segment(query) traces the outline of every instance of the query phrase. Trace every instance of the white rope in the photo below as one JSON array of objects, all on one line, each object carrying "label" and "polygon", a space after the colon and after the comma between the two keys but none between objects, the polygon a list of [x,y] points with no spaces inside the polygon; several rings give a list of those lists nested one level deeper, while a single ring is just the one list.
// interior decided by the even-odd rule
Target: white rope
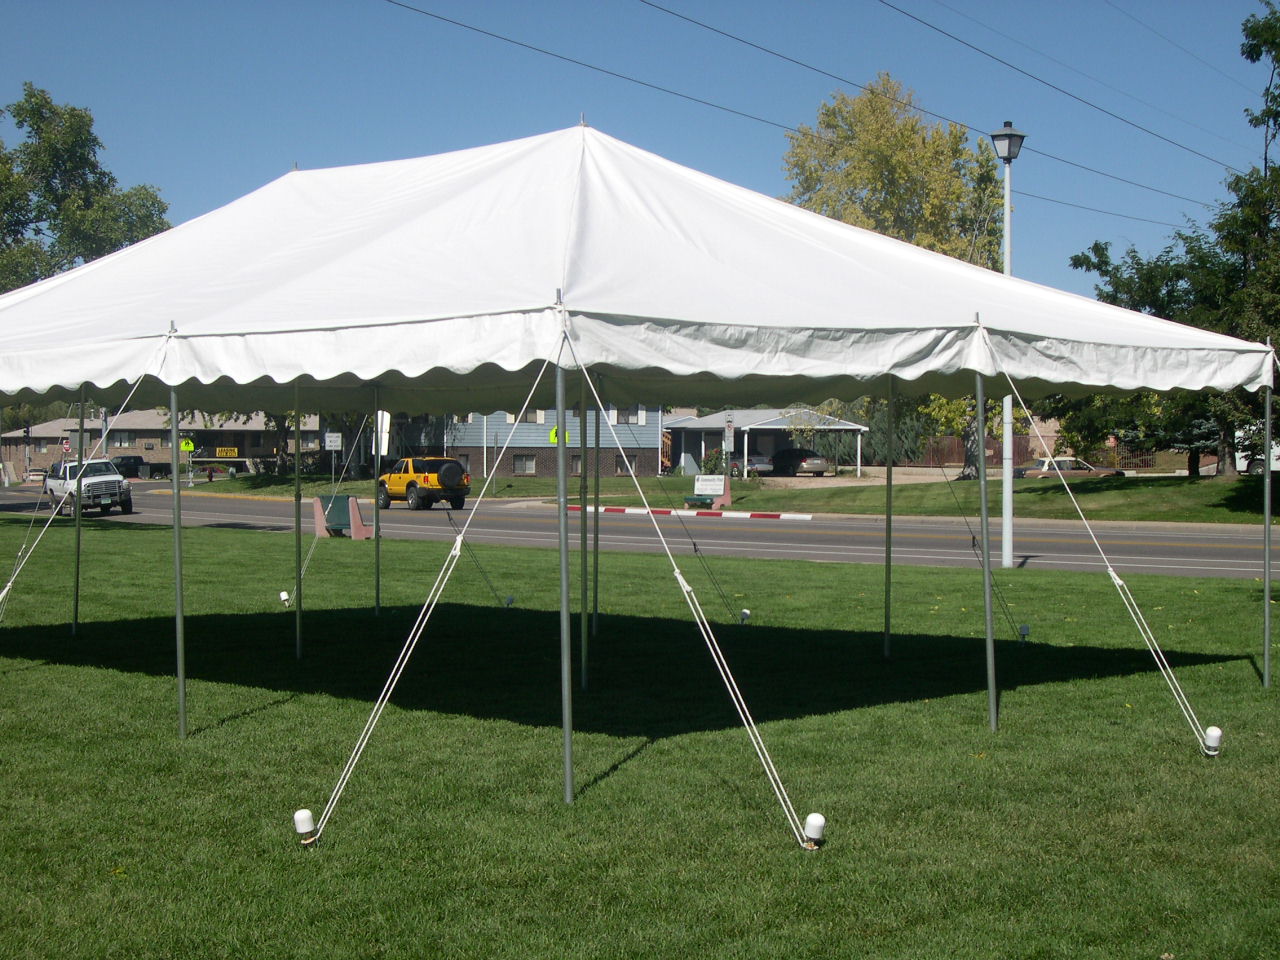
[{"label": "white rope", "polygon": [[1029,424],[1053,465],[1053,469],[1104,563],[1107,572],[1170,690],[1179,708],[1203,750],[1206,742],[1205,732],[1157,640],[1127,585],[1113,567],[1106,552],[1097,538],[1083,510],[1062,473],[1045,440],[1012,379],[1002,366],[985,328],[978,325],[999,374],[1003,375]]},{"label": "white rope", "polygon": [[[69,487],[54,507],[49,517],[33,542],[28,545],[36,514],[34,512],[23,543],[19,548],[10,577],[0,592],[0,621],[2,621],[7,608],[7,603],[14,583],[55,519],[61,512],[71,494]],[[88,457],[82,458],[78,465],[79,470],[82,475],[86,462],[96,457],[100,451],[116,420],[128,407],[141,382],[148,374],[144,371],[135,382],[118,410],[110,417],[101,437],[94,445]],[[160,345],[158,352],[163,350],[169,341],[167,337]],[[44,498],[45,488],[43,484],[37,503]]]},{"label": "white rope", "polygon": [[[604,420],[641,500],[663,550],[671,564],[672,572],[744,727],[795,838],[802,847],[806,845],[802,822],[796,812],[756,723],[738,686],[709,621],[703,611],[694,591],[682,574],[637,478],[616,431],[606,415]],[[566,334],[565,341],[599,409],[604,412],[604,405],[593,383],[577,356],[570,339]]]},{"label": "white rope", "polygon": [[[315,835],[317,841],[330,819],[391,697],[443,591],[457,565],[470,523],[492,480],[492,473],[482,488],[480,497],[474,501],[470,515],[455,539],[453,546],[448,554],[380,693],[353,750],[344,767],[317,824]],[[545,361],[515,421],[521,421],[551,361]],[[505,455],[514,434],[512,430],[499,456]]]}]

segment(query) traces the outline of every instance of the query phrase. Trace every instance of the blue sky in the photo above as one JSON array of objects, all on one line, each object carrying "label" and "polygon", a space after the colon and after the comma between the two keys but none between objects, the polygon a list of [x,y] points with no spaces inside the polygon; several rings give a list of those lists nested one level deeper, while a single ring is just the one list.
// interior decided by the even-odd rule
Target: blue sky
[{"label": "blue sky", "polygon": [[[150,182],[170,204],[170,221],[180,223],[229,202],[288,171],[423,155],[522,137],[586,121],[605,133],[742,186],[779,197],[789,190],[780,163],[786,146],[783,130],[586,69],[377,0],[166,0],[44,0],[38,3],[8,1],[0,20],[0,104],[18,99],[25,79],[93,112],[108,166],[125,186]],[[1165,246],[1175,227],[1210,215],[1202,205],[1225,199],[1226,164],[1243,169],[1260,162],[1261,138],[1244,120],[1243,109],[1257,105],[1268,74],[1239,57],[1240,22],[1263,7],[1255,0],[1083,0],[1072,3],[1002,0],[891,0],[895,6],[1131,122],[1119,121],[950,39],[876,0],[661,0],[663,6],[856,83],[869,83],[883,70],[912,90],[920,106],[988,133],[1009,119],[1030,136],[1014,170],[1014,274],[1027,279],[1092,296],[1092,278],[1069,269],[1067,258],[1098,239],[1151,254]],[[405,1],[434,13],[785,126],[813,122],[819,104],[836,89],[858,89],[726,38],[635,0]],[[1172,197],[1080,170],[1045,153],[1180,196]],[[1080,209],[1025,194],[1161,222],[1151,223]],[[17,131],[0,119],[0,138],[12,143]],[[1139,131],[1138,124],[1182,146]]]}]

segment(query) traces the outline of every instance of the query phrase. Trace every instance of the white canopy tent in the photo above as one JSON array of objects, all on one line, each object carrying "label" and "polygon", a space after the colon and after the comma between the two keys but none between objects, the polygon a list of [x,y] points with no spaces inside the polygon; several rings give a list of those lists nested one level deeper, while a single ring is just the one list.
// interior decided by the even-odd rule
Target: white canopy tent
[{"label": "white canopy tent", "polygon": [[[611,402],[788,403],[903,391],[966,395],[1011,377],[1024,396],[1134,389],[1271,389],[1273,357],[1268,347],[1149,317],[1005,276],[837,222],[688,169],[582,126],[540,136],[424,158],[289,174],[220,209],[108,257],[0,297],[0,397],[7,402],[80,395],[144,405],[227,410],[291,409],[451,411],[519,407],[544,362],[558,362],[557,406],[563,409],[565,367],[586,369]],[[553,385],[544,381],[533,401],[549,407]]]}]

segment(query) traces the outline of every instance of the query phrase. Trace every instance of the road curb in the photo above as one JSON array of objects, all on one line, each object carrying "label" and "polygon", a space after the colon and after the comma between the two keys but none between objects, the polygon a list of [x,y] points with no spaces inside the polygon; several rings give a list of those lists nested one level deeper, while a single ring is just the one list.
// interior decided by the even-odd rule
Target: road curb
[{"label": "road curb", "polygon": [[[814,519],[812,514],[769,512],[758,512],[661,508],[588,506],[586,512],[633,514],[661,516],[670,516],[710,518],[757,519],[774,519],[807,521]],[[583,508],[578,505],[569,505],[567,509],[572,512],[582,512]]]}]

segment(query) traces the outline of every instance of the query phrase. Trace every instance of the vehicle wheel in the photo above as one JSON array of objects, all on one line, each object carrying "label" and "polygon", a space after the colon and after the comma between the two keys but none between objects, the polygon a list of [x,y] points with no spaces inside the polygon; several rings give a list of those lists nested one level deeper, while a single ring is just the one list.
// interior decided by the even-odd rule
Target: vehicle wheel
[{"label": "vehicle wheel", "polygon": [[385,484],[380,484],[378,489],[377,498],[377,504],[380,509],[384,510],[389,509],[391,505],[391,501],[388,493]]},{"label": "vehicle wheel", "polygon": [[128,515],[133,513],[133,505],[131,499],[125,499],[120,504],[120,510],[123,515]]},{"label": "vehicle wheel", "polygon": [[1262,461],[1257,459],[1251,459],[1247,465],[1247,474],[1257,476],[1263,474],[1264,465]]},{"label": "vehicle wheel", "polygon": [[410,485],[406,491],[406,500],[408,509],[413,510],[419,510],[423,508],[423,501],[420,494],[420,489],[415,485]]},{"label": "vehicle wheel", "polygon": [[465,502],[465,497],[454,497],[449,500],[451,508],[455,510],[463,510]]},{"label": "vehicle wheel", "polygon": [[455,462],[450,461],[444,463],[440,468],[438,472],[438,477],[440,485],[446,487],[456,487],[462,482],[463,472],[461,466]]}]

